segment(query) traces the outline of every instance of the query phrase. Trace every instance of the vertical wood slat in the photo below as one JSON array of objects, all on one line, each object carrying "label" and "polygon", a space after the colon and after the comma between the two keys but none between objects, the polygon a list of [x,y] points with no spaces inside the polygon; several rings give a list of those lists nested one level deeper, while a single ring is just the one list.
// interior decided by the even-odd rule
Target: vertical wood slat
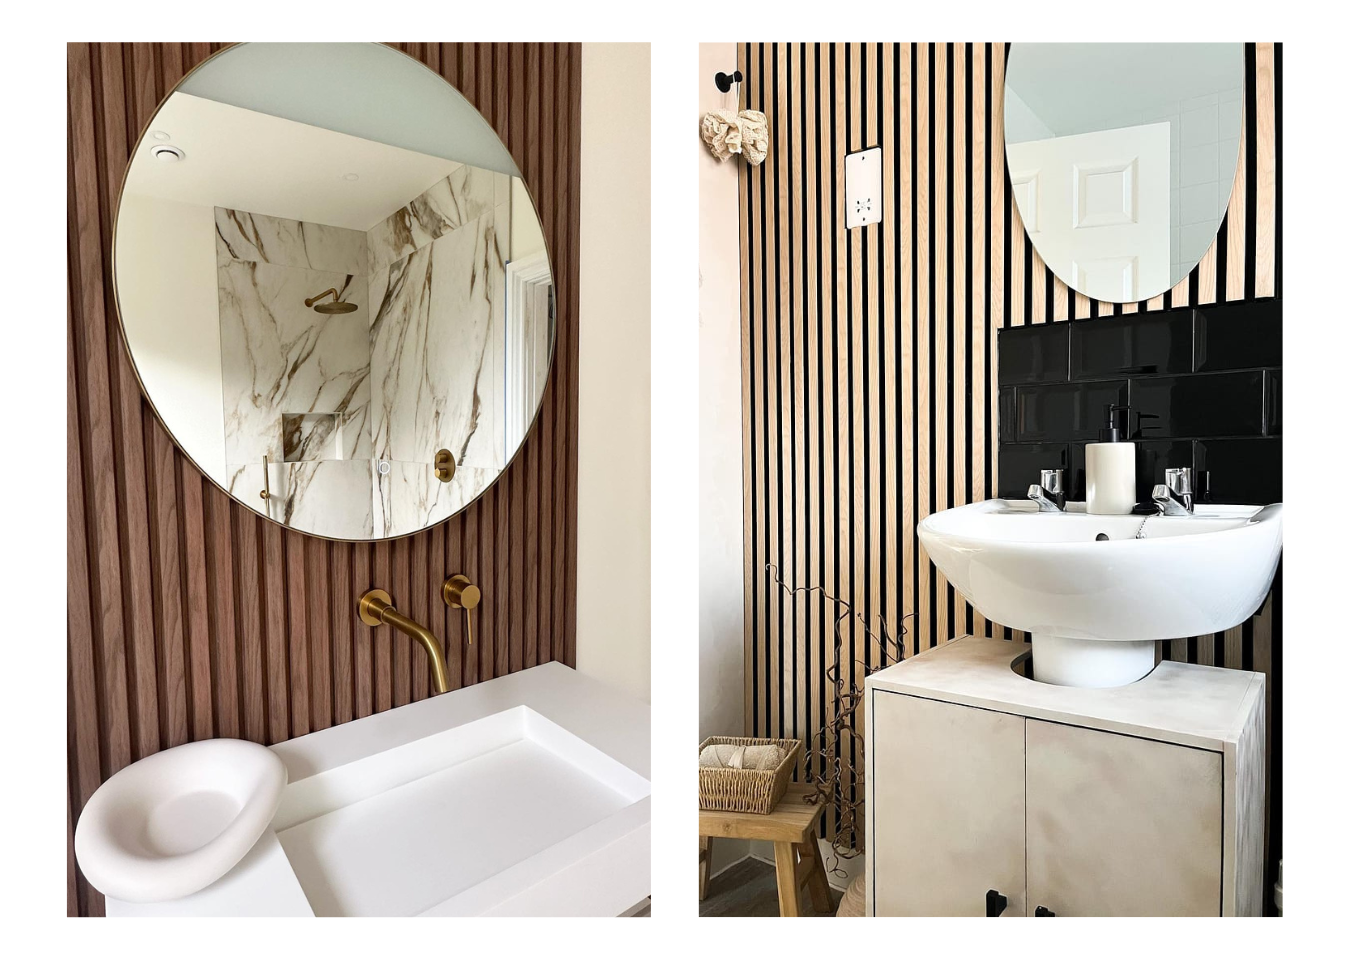
[{"label": "vertical wood slat", "polygon": [[[819,130],[815,109],[819,95],[816,78],[818,67],[817,44],[804,44],[801,57],[802,125],[799,139],[804,178],[799,208],[803,233],[802,287],[805,300],[802,329],[805,390],[799,401],[803,409],[804,508],[801,512],[805,526],[804,563],[793,575],[816,582],[821,578],[821,538],[823,534],[820,501],[822,459],[819,455],[825,424],[814,399],[820,395],[821,351],[818,304],[820,288],[818,270],[822,253],[817,239],[820,217],[815,198],[820,181],[817,173]],[[820,702],[825,682],[823,640],[811,628],[824,610],[823,600],[815,593],[804,595],[800,613],[803,625],[797,639],[802,652],[798,688],[805,723],[798,729],[810,729],[821,724]],[[807,756],[804,771],[810,777],[820,772]]]},{"label": "vertical wood slat", "polygon": [[[113,461],[111,417],[112,395],[107,357],[107,328],[104,314],[102,265],[98,247],[99,216],[96,194],[93,90],[89,44],[68,45],[69,103],[68,261],[71,287],[73,374],[78,382],[80,446],[85,463],[108,464]],[[82,730],[82,736],[98,738],[102,749],[100,777],[106,778],[132,760],[131,713],[126,632],[122,604],[122,565],[119,553],[118,515],[113,471],[92,468],[67,495],[84,497],[85,535],[89,557],[89,600],[100,692],[97,728]],[[76,798],[74,807],[81,808],[88,795]]]},{"label": "vertical wood slat", "polygon": [[[865,418],[867,394],[863,371],[865,362],[864,339],[867,316],[863,298],[866,271],[862,230],[842,232],[842,242],[846,245],[849,266],[847,290],[849,295],[847,378],[844,388],[849,416],[849,436],[860,452],[867,450]],[[866,552],[868,533],[865,523],[867,507],[865,457],[849,458],[849,522],[843,529],[850,533],[850,588],[859,613],[865,616],[868,602]],[[849,153],[864,148],[863,133],[862,91],[866,81],[862,67],[862,43],[849,43],[847,50],[849,56],[840,64],[844,70],[847,108],[846,142]],[[865,637],[855,617],[848,620],[848,676],[853,683],[861,677],[862,646]],[[854,744],[848,743],[848,760],[855,763]]]},{"label": "vertical wood slat", "polygon": [[[439,601],[441,579],[465,571],[499,612],[486,645],[490,675],[549,659],[575,664],[575,523],[578,221],[580,44],[397,44],[462,89],[518,156],[551,252],[557,295],[557,348],[540,419],[525,442],[525,451],[485,500],[443,524],[384,547],[325,541],[285,531],[235,503],[182,456],[145,402],[118,324],[111,277],[113,226],[121,180],[135,139],[178,80],[224,44],[78,44],[68,44],[68,265],[68,484],[69,810],[72,832],[85,802],[102,781],[135,759],[177,743],[211,736],[242,737],[266,744],[359,717],[430,693],[424,656],[359,623],[354,600],[370,586],[391,587],[391,567],[405,577],[407,598],[394,598],[428,620],[446,643],[454,687],[478,680],[479,672],[464,648],[464,617]],[[84,881],[74,861],[68,835],[68,910],[101,916],[104,899]]]},{"label": "vertical wood slat", "polygon": [[[754,697],[758,681],[754,668],[754,655],[757,644],[752,616],[755,609],[756,586],[759,581],[755,544],[756,528],[754,510],[755,497],[753,464],[756,456],[752,423],[753,409],[751,389],[754,321],[751,306],[751,254],[750,197],[755,178],[747,164],[738,166],[740,297],[740,335],[742,439],[742,487],[744,494],[742,541],[745,553],[743,568],[743,730],[749,734],[755,731]],[[751,105],[751,92],[758,81],[757,75],[752,75],[747,53],[748,45],[737,44],[737,68],[745,78],[745,108]]]},{"label": "vertical wood slat", "polygon": [[[560,509],[566,512],[564,557],[577,557],[577,511],[576,480],[578,473],[578,392],[575,387],[579,378],[579,327],[573,322],[566,325],[570,343],[565,379],[569,386],[566,397],[568,431],[565,444],[567,491]],[[582,52],[581,42],[568,43],[573,81],[566,90],[570,121],[567,127],[566,154],[572,159],[568,171],[568,195],[571,203],[579,203],[580,191]],[[564,569],[563,601],[565,621],[562,632],[564,643],[563,661],[570,664],[576,663],[577,567],[576,562],[566,562]],[[579,276],[580,217],[572,212],[558,230],[568,236],[565,276],[570,280],[567,317],[576,317],[579,312],[579,286],[575,279]]]},{"label": "vertical wood slat", "polygon": [[[916,259],[915,360],[918,402],[913,413],[917,422],[917,438],[914,453],[916,469],[916,524],[932,513],[932,486],[930,421],[932,413],[930,382],[930,332],[932,315],[930,262],[934,254],[930,233],[930,220],[932,212],[932,139],[930,125],[930,44],[917,44],[915,50],[917,83],[913,92],[916,124],[913,148],[915,155],[915,255]],[[915,613],[916,649],[924,649],[937,643],[928,627],[931,612],[930,595],[931,564],[925,548],[919,543],[916,562],[917,604],[912,608]]]},{"label": "vertical wood slat", "polygon": [[[988,403],[998,396],[998,384],[988,381],[985,369],[992,334],[984,289],[988,264],[985,260],[984,243],[988,236],[988,211],[984,196],[988,166],[988,139],[983,129],[988,117],[988,104],[984,92],[986,50],[984,43],[973,43],[971,53],[971,222],[971,264],[971,371],[971,503],[975,504],[988,496],[984,483],[985,464],[999,460],[989,449],[991,440],[984,432],[984,413]],[[972,635],[985,636],[984,614],[975,609],[971,626]]]},{"label": "vertical wood slat", "polygon": [[[826,430],[822,445],[824,452],[822,467],[823,493],[821,504],[824,533],[823,584],[831,593],[837,595],[840,575],[840,533],[838,507],[841,501],[838,457],[839,419],[837,401],[838,358],[835,347],[840,322],[838,298],[832,294],[824,303],[821,321],[821,421]],[[826,44],[819,49],[821,158],[820,188],[821,252],[820,284],[827,289],[835,290],[840,273],[837,223],[844,209],[839,168],[843,161],[837,149],[837,131],[842,129],[843,117],[836,110],[838,77],[835,46]],[[819,627],[824,650],[823,675],[828,677],[841,668],[836,653],[835,610],[823,604]],[[824,762],[829,770],[838,759],[838,743],[832,740],[825,745]],[[835,818],[828,818],[827,833],[832,837],[835,832]],[[760,524],[768,522],[761,516]]]},{"label": "vertical wood slat", "polygon": [[212,703],[212,661],[209,622],[208,564],[205,533],[207,525],[203,501],[203,479],[183,458],[177,458],[182,508],[182,523],[179,531],[183,570],[184,608],[187,612],[187,643],[189,698],[191,725],[189,739],[194,741],[213,737],[215,721]]},{"label": "vertical wood slat", "polygon": [[279,542],[284,555],[284,605],[284,628],[286,655],[286,672],[282,676],[287,679],[289,710],[289,736],[299,736],[309,732],[310,716],[310,669],[308,619],[308,607],[305,601],[306,589],[306,571],[304,551],[304,537],[287,531]]},{"label": "vertical wood slat", "polygon": [[[1027,242],[1005,172],[1002,102],[1008,44],[930,45],[821,44],[807,49],[751,43],[737,46],[750,107],[766,111],[772,136],[770,157],[761,168],[743,167],[740,181],[746,629],[746,727],[759,735],[814,736],[830,706],[826,693],[815,707],[810,688],[833,657],[833,621],[809,603],[787,611],[767,584],[763,564],[783,560],[783,576],[824,586],[872,613],[919,614],[907,642],[908,653],[966,631],[965,602],[944,584],[914,536],[915,523],[934,509],[989,497],[998,487],[998,330],[1005,326],[1052,322],[1278,294],[1278,48],[1271,44],[1248,45],[1248,93],[1237,180],[1221,234],[1223,277],[1216,246],[1173,290],[1144,303],[1104,304],[1067,289]],[[1220,634],[1168,643],[1168,657],[1260,670],[1278,688],[1279,589],[1251,622]],[[842,159],[847,152],[880,143],[886,168],[883,227],[843,230]],[[1024,637],[971,611],[970,630],[980,635]],[[874,653],[846,629],[843,655]],[[1280,703],[1277,695],[1267,707],[1276,728]]]},{"label": "vertical wood slat", "polygon": [[[804,120],[801,95],[803,86],[802,65],[803,44],[788,44],[787,51],[790,67],[788,88],[790,156],[790,180],[796,188],[790,192],[790,243],[793,252],[789,282],[791,299],[789,312],[791,444],[792,549],[791,568],[794,578],[801,578],[806,567],[805,353],[805,303],[803,199],[805,180],[803,153]],[[807,613],[804,593],[793,597],[791,616],[792,630],[790,635],[792,728],[805,730],[807,705],[805,628]],[[804,772],[804,758],[800,759],[798,773]]]},{"label": "vertical wood slat", "polygon": [[[869,316],[864,331],[865,441],[869,452],[865,462],[865,481],[869,495],[868,509],[864,513],[867,549],[863,553],[868,576],[865,614],[866,624],[874,630],[882,613],[882,574],[879,566],[883,537],[881,527],[882,468],[883,450],[881,427],[881,377],[882,327],[889,319],[881,299],[881,237],[869,237],[867,242],[865,297]],[[863,118],[865,127],[864,147],[880,142],[879,77],[881,45],[864,44]],[[881,662],[880,642],[867,637],[859,659],[867,666]]]},{"label": "vertical wood slat", "polygon": [[328,621],[331,632],[331,679],[332,701],[331,724],[337,725],[355,718],[354,705],[355,684],[354,667],[353,630],[356,620],[349,598],[358,594],[353,580],[352,547],[344,543],[329,544],[328,561],[330,592],[328,598]]},{"label": "vertical wood slat", "polygon": [[[897,610],[897,632],[903,622],[900,617],[914,609],[915,571],[916,567],[915,460],[913,425],[915,421],[913,398],[915,371],[915,336],[916,328],[914,268],[915,193],[915,89],[913,75],[915,64],[915,44],[907,43],[900,47],[899,128],[899,218],[894,225],[899,236],[900,264],[900,332],[899,382],[900,390],[899,417],[896,423],[901,439],[899,510],[902,536],[900,563],[900,605]],[[903,651],[906,656],[916,653],[916,636],[912,630],[905,638]]]},{"label": "vertical wood slat", "polygon": [[[951,466],[949,441],[950,419],[948,384],[951,373],[948,338],[949,256],[949,151],[950,133],[948,116],[950,74],[946,44],[938,43],[933,48],[934,66],[932,131],[934,148],[933,171],[933,218],[935,226],[933,238],[934,283],[932,296],[933,334],[931,357],[934,373],[931,383],[933,412],[930,424],[932,448],[930,454],[933,470],[932,510],[938,512],[949,508],[948,483]],[[950,637],[947,613],[948,586],[945,576],[930,562],[929,576],[934,584],[932,597],[935,607],[925,625],[930,632],[930,645],[946,642]]]},{"label": "vertical wood slat", "polygon": [[[114,309],[105,289],[111,278],[105,273],[103,279],[106,308],[101,322],[109,324],[108,346],[113,351],[110,360],[114,389],[111,424],[117,446],[110,461],[118,483],[117,518],[122,538],[122,580],[129,646],[128,674],[131,685],[135,760],[161,748],[156,677],[157,671],[153,592],[156,581],[150,558],[150,538],[141,392],[133,374],[115,322]],[[153,53],[148,44],[133,44],[133,89],[127,93],[126,112],[138,120],[148,114],[157,98]],[[107,222],[112,172],[125,166],[125,122],[115,109],[106,114],[104,159],[116,148],[118,157],[106,168],[107,181],[97,203],[105,209],[103,224]],[[105,247],[110,251],[112,239],[103,231]],[[107,97],[101,105],[110,106]]]},{"label": "vertical wood slat", "polygon": [[[901,405],[897,397],[899,378],[896,373],[897,354],[896,337],[900,326],[897,298],[896,268],[900,258],[895,237],[904,229],[896,220],[898,209],[895,197],[897,165],[895,161],[896,123],[902,119],[893,108],[898,92],[895,85],[898,53],[895,44],[883,44],[880,65],[882,83],[878,111],[882,118],[881,138],[883,165],[883,189],[882,208],[883,222],[895,225],[896,229],[885,238],[882,264],[883,372],[879,385],[884,394],[882,424],[884,479],[885,516],[881,554],[886,563],[884,581],[885,598],[882,607],[888,629],[894,634],[900,626],[901,578],[898,545],[901,534],[901,517],[898,510],[900,461],[897,450],[897,437],[901,430],[899,416]],[[887,650],[879,662],[884,666],[893,654]]]}]

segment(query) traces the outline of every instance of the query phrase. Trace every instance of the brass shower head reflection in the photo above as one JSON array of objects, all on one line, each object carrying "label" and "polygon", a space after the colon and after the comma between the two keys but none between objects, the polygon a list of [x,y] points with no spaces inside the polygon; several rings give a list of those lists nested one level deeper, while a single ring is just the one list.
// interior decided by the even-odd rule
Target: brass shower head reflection
[{"label": "brass shower head reflection", "polygon": [[[306,307],[310,307],[320,314],[329,315],[346,314],[357,310],[357,305],[340,299],[338,292],[335,288],[330,288],[314,297],[304,300]],[[319,304],[316,302],[330,295],[334,296],[333,302]]]}]

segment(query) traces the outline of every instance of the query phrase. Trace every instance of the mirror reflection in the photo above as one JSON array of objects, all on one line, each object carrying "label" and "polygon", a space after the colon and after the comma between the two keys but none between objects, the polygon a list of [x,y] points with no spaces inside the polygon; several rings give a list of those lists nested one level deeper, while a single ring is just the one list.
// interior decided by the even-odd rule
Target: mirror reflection
[{"label": "mirror reflection", "polygon": [[1007,65],[1004,111],[1007,164],[1015,200],[1027,234],[1047,266],[1071,288],[1097,299],[1114,302],[1140,301],[1159,295],[1185,278],[1210,248],[1224,218],[1233,185],[1242,130],[1244,64],[1242,44],[1027,44],[1013,44]]},{"label": "mirror reflection", "polygon": [[507,150],[463,97],[441,78],[396,51],[374,44],[249,44],[227,49],[184,80],[152,118],[128,170],[118,211],[114,267],[121,320],[138,375],[159,416],[188,457],[232,496],[276,522],[329,538],[363,540],[405,535],[443,520],[477,497],[506,468],[533,422],[549,372],[553,342],[553,281],[539,219]]}]

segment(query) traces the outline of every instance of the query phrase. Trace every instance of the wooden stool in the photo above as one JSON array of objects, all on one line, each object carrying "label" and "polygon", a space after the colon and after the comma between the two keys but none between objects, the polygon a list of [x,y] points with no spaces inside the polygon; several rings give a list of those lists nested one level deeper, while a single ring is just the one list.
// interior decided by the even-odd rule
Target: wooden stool
[{"label": "wooden stool", "polygon": [[832,906],[827,882],[816,841],[817,828],[824,811],[824,803],[807,803],[806,798],[815,793],[814,787],[802,784],[792,784],[774,809],[768,814],[700,810],[700,900],[704,899],[711,862],[710,844],[712,838],[727,838],[771,841],[774,845],[780,915],[786,917],[800,916],[799,889],[806,884],[816,911],[829,915]]}]

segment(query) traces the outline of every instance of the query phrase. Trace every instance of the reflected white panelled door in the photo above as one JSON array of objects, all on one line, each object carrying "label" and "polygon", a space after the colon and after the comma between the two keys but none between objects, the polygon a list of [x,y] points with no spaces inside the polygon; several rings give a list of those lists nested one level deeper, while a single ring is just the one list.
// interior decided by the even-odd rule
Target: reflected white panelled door
[{"label": "reflected white panelled door", "polygon": [[1059,277],[1075,289],[1097,299],[1118,303],[1140,300],[1140,291],[1162,290],[1170,286],[1171,240],[1170,181],[1170,128],[1167,122],[1007,144],[1010,177],[1018,209],[1028,234],[1045,263],[1071,266],[1071,274]]},{"label": "reflected white panelled door", "polygon": [[546,254],[540,253],[509,261],[506,266],[507,314],[505,373],[505,445],[509,450],[522,441],[531,424],[537,405],[531,402],[536,392],[541,394],[548,375],[552,349],[551,275]]}]

